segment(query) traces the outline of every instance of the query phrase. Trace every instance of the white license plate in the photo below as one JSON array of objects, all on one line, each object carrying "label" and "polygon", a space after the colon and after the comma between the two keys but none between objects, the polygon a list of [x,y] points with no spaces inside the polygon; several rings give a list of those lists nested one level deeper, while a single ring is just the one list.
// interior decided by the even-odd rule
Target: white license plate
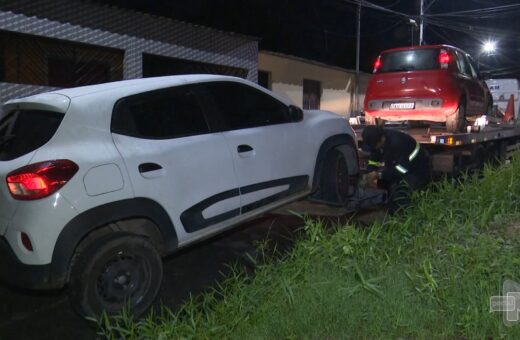
[{"label": "white license plate", "polygon": [[413,102],[409,103],[391,103],[390,105],[390,109],[414,109],[415,107],[415,103]]}]

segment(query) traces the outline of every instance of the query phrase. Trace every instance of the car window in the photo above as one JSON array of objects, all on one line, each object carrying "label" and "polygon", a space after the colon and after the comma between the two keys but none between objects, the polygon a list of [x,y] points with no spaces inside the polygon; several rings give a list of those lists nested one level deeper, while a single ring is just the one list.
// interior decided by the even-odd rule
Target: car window
[{"label": "car window", "polygon": [[381,65],[376,72],[378,73],[395,72],[421,70],[431,70],[439,68],[439,60],[438,62],[439,49],[435,48],[426,48],[428,49],[407,50],[383,53],[381,56]]},{"label": "car window", "polygon": [[118,101],[115,107],[112,119],[112,132],[116,133],[140,138],[155,139],[166,139],[183,137],[207,133],[209,132],[209,128],[202,110],[195,93],[191,87],[187,86],[183,86],[170,89],[151,92],[128,97]]},{"label": "car window", "polygon": [[10,112],[0,120],[0,161],[12,160],[35,150],[48,142],[56,132],[65,114],[56,112],[40,110],[25,110],[23,109]]},{"label": "car window", "polygon": [[455,51],[456,55],[456,60],[457,68],[459,72],[460,73],[470,75],[466,73],[466,59],[463,54],[458,51]]},{"label": "car window", "polygon": [[480,79],[480,76],[477,69],[474,64],[473,60],[472,59],[468,54],[467,56],[468,64],[469,64],[472,77],[475,79]]},{"label": "car window", "polygon": [[226,129],[240,129],[261,126],[286,123],[289,122],[289,112],[288,108],[285,104],[258,90],[248,86],[237,83],[229,82],[216,82],[205,85],[216,104],[226,124]]},{"label": "car window", "polygon": [[458,57],[457,59],[461,61],[461,67],[460,71],[461,73],[470,77],[473,77],[473,74],[470,63],[465,53],[460,53],[462,52],[457,51],[457,55]]}]

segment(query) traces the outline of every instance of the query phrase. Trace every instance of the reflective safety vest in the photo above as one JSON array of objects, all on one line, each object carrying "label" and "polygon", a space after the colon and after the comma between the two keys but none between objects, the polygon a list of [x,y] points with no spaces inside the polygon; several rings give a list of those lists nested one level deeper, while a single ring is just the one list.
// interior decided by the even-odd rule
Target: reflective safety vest
[{"label": "reflective safety vest", "polygon": [[[414,149],[410,155],[409,156],[409,161],[412,162],[417,156],[420,150],[420,143],[416,141],[416,145]],[[395,164],[395,169],[398,171],[402,174],[406,174],[408,171],[409,170],[399,164],[397,164],[396,166]]]},{"label": "reflective safety vest", "polygon": [[384,166],[384,162],[380,162],[371,160],[368,161],[368,166],[382,167]]}]

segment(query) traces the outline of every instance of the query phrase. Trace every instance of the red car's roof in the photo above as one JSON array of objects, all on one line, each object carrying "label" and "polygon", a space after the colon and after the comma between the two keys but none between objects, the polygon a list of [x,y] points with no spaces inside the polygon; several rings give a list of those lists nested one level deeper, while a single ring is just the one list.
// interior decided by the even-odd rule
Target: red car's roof
[{"label": "red car's roof", "polygon": [[410,50],[422,49],[435,48],[447,48],[461,50],[458,48],[450,45],[440,44],[438,45],[432,45],[412,46],[400,47],[398,48],[388,49],[381,52],[382,53],[392,52]]}]

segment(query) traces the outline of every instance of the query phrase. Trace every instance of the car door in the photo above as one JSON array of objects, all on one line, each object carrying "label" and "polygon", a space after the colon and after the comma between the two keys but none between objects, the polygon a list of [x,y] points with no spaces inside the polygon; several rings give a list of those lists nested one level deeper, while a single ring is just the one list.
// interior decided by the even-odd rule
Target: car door
[{"label": "car door", "polygon": [[458,69],[457,78],[460,86],[466,96],[466,113],[470,115],[474,114],[478,106],[476,105],[475,98],[477,95],[477,91],[472,77],[471,68],[468,60],[465,53],[458,50],[455,51],[457,58],[457,71]]},{"label": "car door", "polygon": [[190,238],[190,233],[198,232],[210,226],[223,222],[240,214],[240,200],[237,180],[234,169],[233,160],[224,137],[220,132],[211,132],[205,115],[200,104],[197,87],[188,85],[131,96],[117,101],[112,118],[112,130],[114,142],[123,158],[133,186],[135,196],[148,198],[157,202],[166,210],[176,227],[180,244]]},{"label": "car door", "polygon": [[471,56],[467,55],[467,57],[471,71],[473,85],[475,89],[475,98],[476,109],[479,114],[487,114],[487,103],[488,99],[487,92],[488,94],[487,86],[479,73],[477,68]]},{"label": "car door", "polygon": [[233,157],[241,195],[242,215],[308,189],[309,179],[314,165],[309,159],[305,152],[311,149],[310,144],[312,138],[303,127],[301,122],[291,122],[289,115],[289,107],[268,94],[251,86],[235,82],[214,82],[206,85],[223,123],[222,129]]}]

